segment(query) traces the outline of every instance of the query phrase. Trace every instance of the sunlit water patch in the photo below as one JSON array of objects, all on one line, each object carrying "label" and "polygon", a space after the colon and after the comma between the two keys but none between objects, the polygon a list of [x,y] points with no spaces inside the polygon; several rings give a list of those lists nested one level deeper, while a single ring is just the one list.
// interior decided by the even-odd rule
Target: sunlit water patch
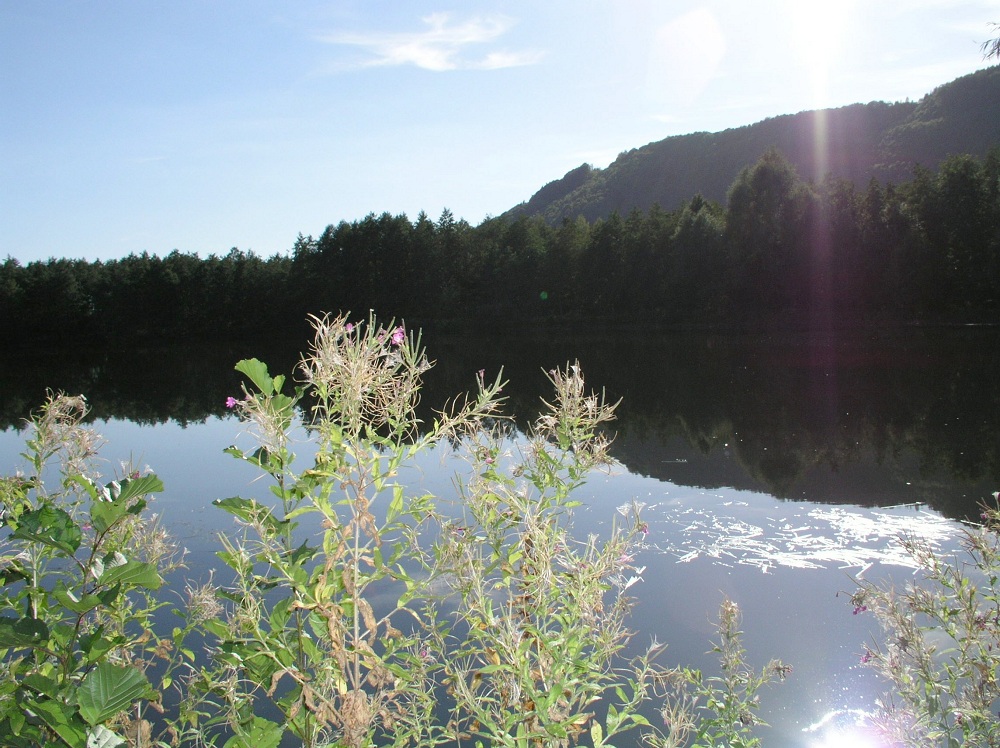
[{"label": "sunlit water patch", "polygon": [[749,503],[723,500],[714,505],[654,505],[646,508],[648,513],[676,528],[657,548],[684,563],[704,556],[723,564],[742,564],[756,567],[767,574],[778,566],[801,569],[832,568],[849,569],[860,574],[876,563],[915,568],[915,564],[898,541],[903,537],[920,538],[937,548],[950,544],[961,531],[956,523],[917,506],[895,508],[910,511],[904,515],[893,511],[856,510],[852,508],[779,505],[785,511],[758,518],[746,519]]}]

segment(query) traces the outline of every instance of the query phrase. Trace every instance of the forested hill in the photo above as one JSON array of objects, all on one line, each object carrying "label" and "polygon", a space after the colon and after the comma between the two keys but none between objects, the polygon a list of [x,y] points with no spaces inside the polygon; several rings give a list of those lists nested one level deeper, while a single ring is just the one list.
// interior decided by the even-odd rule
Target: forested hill
[{"label": "forested hill", "polygon": [[[983,157],[991,147],[1000,144],[1000,64],[962,77],[937,88],[917,102],[893,103],[875,102],[775,117],[750,125],[714,133],[701,132],[664,139],[623,153],[604,170],[584,164],[540,189],[532,198],[507,212],[505,217],[539,216],[555,226],[564,218],[582,216],[591,221],[609,216],[614,210],[624,216],[634,209],[646,210],[655,205],[671,211],[698,193],[710,200],[725,202],[728,190],[741,170],[757,161],[768,148],[775,148],[787,158],[801,178],[819,183],[827,174],[863,186],[873,177],[883,182],[909,181],[917,164],[933,170],[949,155],[966,154]],[[818,148],[825,138],[826,149]]]}]

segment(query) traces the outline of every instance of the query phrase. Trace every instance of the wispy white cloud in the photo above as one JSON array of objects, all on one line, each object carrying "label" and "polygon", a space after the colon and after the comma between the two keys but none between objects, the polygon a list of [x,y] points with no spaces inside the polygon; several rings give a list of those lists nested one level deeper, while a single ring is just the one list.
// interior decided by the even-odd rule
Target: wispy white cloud
[{"label": "wispy white cloud", "polygon": [[370,53],[373,57],[361,64],[365,67],[411,65],[437,72],[465,69],[483,69],[490,70],[534,64],[541,59],[543,53],[536,51],[518,51],[496,50],[487,52],[484,56],[470,57],[463,54],[469,46],[494,42],[511,29],[514,23],[510,18],[496,16],[472,18],[464,21],[454,21],[449,13],[436,13],[423,18],[426,29],[415,32],[381,33],[336,33],[320,36],[321,40],[327,43],[359,47]]}]

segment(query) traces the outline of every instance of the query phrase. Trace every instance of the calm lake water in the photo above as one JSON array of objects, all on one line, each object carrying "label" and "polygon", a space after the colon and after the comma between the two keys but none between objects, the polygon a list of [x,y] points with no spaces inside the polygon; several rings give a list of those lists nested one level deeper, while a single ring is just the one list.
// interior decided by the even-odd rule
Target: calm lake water
[{"label": "calm lake water", "polygon": [[[962,518],[978,516],[978,505],[1000,486],[1000,332],[991,329],[960,328],[943,330],[898,329],[859,333],[748,335],[631,330],[469,336],[435,330],[424,338],[436,367],[429,373],[423,402],[431,408],[472,387],[476,371],[504,368],[511,411],[522,430],[536,413],[539,396],[547,395],[543,371],[578,359],[591,386],[621,400],[612,471],[594,474],[582,493],[575,526],[582,532],[609,527],[616,506],[631,500],[643,502],[650,530],[633,622],[638,647],[654,637],[669,644],[665,659],[713,670],[711,622],[726,595],[743,609],[746,648],[758,667],[776,656],[795,667],[788,680],[763,692],[761,715],[772,727],[760,732],[766,746],[830,746],[837,731],[850,731],[887,687],[858,663],[865,644],[879,633],[871,618],[854,614],[847,598],[856,575],[903,583],[912,573],[894,541],[901,533],[924,533],[946,553],[955,551]],[[239,390],[234,361],[254,355],[270,363],[272,373],[289,372],[298,356],[295,350],[236,345],[181,349],[134,349],[5,355],[0,373],[0,471],[16,470],[23,437],[15,427],[44,397],[46,387],[88,395],[110,467],[123,459],[150,466],[167,484],[154,506],[188,551],[191,576],[204,575],[215,562],[215,534],[231,528],[227,515],[211,506],[211,500],[234,495],[266,497],[267,489],[250,468],[221,453],[241,436],[241,423],[225,414],[224,399]],[[442,448],[412,468],[412,480],[447,498],[457,462]]]}]

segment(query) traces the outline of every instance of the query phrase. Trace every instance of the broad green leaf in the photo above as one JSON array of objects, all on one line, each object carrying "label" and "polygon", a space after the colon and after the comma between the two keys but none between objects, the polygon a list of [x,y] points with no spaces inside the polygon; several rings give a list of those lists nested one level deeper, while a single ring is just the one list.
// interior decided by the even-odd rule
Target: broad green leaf
[{"label": "broad green leaf", "polygon": [[85,594],[82,598],[78,598],[73,592],[67,589],[64,583],[60,583],[53,591],[54,597],[65,607],[69,610],[78,614],[82,614],[86,613],[102,604],[102,600],[97,595],[91,594]]},{"label": "broad green leaf", "polygon": [[99,534],[103,533],[127,514],[127,508],[120,503],[108,501],[95,501],[90,508],[91,522],[95,530]]},{"label": "broad green leaf", "polygon": [[281,741],[284,732],[281,725],[261,717],[254,717],[248,729],[240,734],[234,736],[225,743],[224,748],[277,748]]},{"label": "broad green leaf", "polygon": [[119,483],[119,488],[117,497],[115,498],[116,502],[126,502],[135,497],[164,491],[164,483],[155,475],[151,474],[132,479],[122,479]]},{"label": "broad green leaf", "polygon": [[78,691],[80,714],[91,725],[102,723],[130,707],[139,699],[154,699],[156,695],[146,677],[137,668],[115,665],[104,661],[84,677]]},{"label": "broad green leaf", "polygon": [[109,639],[103,636],[103,627],[99,627],[97,631],[92,634],[81,637],[80,642],[81,649],[83,653],[85,661],[89,664],[95,663],[102,659],[110,650],[122,643],[123,637],[116,637]]},{"label": "broad green leaf", "polygon": [[57,734],[72,748],[86,748],[86,726],[75,712],[73,708],[54,700],[46,700],[31,702],[31,710],[52,730]]},{"label": "broad green leaf", "polygon": [[74,554],[81,544],[82,532],[70,515],[64,510],[49,506],[44,506],[39,509],[25,513],[17,521],[17,528],[12,532],[12,537],[42,544],[70,554]]},{"label": "broad green leaf", "polygon": [[240,497],[228,497],[230,498],[214,500],[213,504],[239,519],[249,522],[259,522],[276,532],[280,531],[286,522],[275,517],[270,508],[252,499],[247,499]]},{"label": "broad green leaf", "polygon": [[93,480],[83,475],[77,474],[73,474],[65,479],[64,486],[68,487],[74,483],[84,489],[93,502],[99,500],[99,489]]},{"label": "broad green leaf", "polygon": [[22,681],[26,688],[39,694],[52,698],[56,698],[59,694],[59,684],[54,680],[40,673],[36,672],[28,675]]},{"label": "broad green leaf", "polygon": [[235,365],[235,370],[247,376],[260,391],[265,395],[270,395],[275,391],[274,386],[274,380],[269,376],[266,364],[255,358],[242,360]]},{"label": "broad green leaf", "polygon": [[3,615],[0,619],[0,647],[29,647],[38,645],[49,639],[49,630],[44,621],[30,617],[15,618]]},{"label": "broad green leaf", "polygon": [[600,723],[595,720],[590,729],[590,732],[594,748],[600,748],[603,744],[603,729]]},{"label": "broad green leaf", "polygon": [[155,564],[132,561],[128,561],[123,564],[107,567],[98,580],[101,584],[109,586],[121,583],[139,586],[149,589],[158,589],[163,583]]},{"label": "broad green leaf", "polygon": [[277,602],[271,612],[269,621],[272,632],[284,629],[290,616],[290,606],[293,601],[291,597],[287,597]]},{"label": "broad green leaf", "polygon": [[10,710],[6,715],[9,721],[11,727],[15,735],[19,735],[26,721],[25,714],[21,711]]}]

